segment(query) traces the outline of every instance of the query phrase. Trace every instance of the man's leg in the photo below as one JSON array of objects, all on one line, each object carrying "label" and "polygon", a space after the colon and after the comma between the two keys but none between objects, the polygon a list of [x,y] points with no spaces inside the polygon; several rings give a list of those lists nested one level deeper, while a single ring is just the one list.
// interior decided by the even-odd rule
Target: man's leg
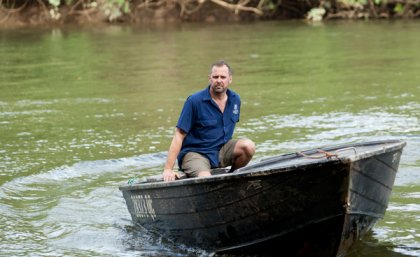
[{"label": "man's leg", "polygon": [[255,153],[256,148],[254,142],[248,139],[239,139],[236,144],[234,150],[234,161],[232,165],[232,171],[239,168],[246,166],[250,161]]},{"label": "man's leg", "polygon": [[196,177],[211,176],[211,166],[209,160],[201,154],[193,152],[188,152],[184,157],[182,163],[182,169],[187,176],[190,177]]},{"label": "man's leg", "polygon": [[252,158],[255,152],[255,146],[254,142],[248,139],[239,139],[237,140],[231,140],[226,143],[222,148],[219,153],[220,166],[223,167],[232,166],[231,171],[246,166]]}]

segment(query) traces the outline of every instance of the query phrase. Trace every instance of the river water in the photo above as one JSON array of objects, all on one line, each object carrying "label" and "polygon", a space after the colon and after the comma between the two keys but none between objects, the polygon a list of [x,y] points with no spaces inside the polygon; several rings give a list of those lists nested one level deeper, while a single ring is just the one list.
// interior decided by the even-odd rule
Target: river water
[{"label": "river water", "polygon": [[402,139],[407,142],[386,215],[349,255],[355,257],[420,256],[420,20],[402,21],[346,21],[312,24],[296,21],[222,25],[191,24],[149,28],[118,26],[87,28],[40,28],[0,30],[0,256],[210,256],[205,251],[172,245],[164,240],[134,228],[118,187],[130,179],[160,173],[182,104],[188,95],[207,86],[208,66],[218,58],[230,61],[235,73],[231,88],[240,94],[243,102],[241,116],[235,136],[252,138],[258,146],[255,161],[264,157],[327,145],[383,139]]}]

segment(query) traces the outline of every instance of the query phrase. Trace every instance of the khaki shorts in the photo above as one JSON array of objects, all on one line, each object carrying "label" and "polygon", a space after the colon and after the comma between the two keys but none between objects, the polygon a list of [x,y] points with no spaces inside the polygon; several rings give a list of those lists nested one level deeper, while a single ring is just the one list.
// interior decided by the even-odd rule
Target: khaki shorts
[{"label": "khaki shorts", "polygon": [[[182,165],[182,169],[184,173],[186,173],[188,177],[197,177],[199,172],[204,171],[211,171],[211,165],[209,160],[205,156],[195,152],[188,152],[183,158]],[[227,167],[232,165],[234,161],[234,148],[238,140],[230,140],[223,146],[219,152],[219,167]]]}]

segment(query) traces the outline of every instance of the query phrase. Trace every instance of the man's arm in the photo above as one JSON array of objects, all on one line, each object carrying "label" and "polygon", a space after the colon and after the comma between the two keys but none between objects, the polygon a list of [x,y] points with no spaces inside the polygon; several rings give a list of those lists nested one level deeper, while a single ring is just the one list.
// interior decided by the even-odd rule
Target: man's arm
[{"label": "man's arm", "polygon": [[174,165],[178,155],[181,149],[182,144],[186,134],[185,132],[178,128],[176,128],[175,133],[170,146],[168,153],[167,159],[165,164],[164,169],[163,175],[164,181],[171,181],[175,180],[176,176],[176,174],[173,170]]}]

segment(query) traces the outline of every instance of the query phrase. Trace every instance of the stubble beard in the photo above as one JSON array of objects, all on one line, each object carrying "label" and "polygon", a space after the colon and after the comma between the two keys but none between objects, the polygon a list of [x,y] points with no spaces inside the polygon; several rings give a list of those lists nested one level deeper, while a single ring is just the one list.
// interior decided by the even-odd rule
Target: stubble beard
[{"label": "stubble beard", "polygon": [[217,83],[213,85],[213,92],[216,94],[222,94],[226,92],[227,90],[228,89],[224,87],[223,84],[221,84]]}]

